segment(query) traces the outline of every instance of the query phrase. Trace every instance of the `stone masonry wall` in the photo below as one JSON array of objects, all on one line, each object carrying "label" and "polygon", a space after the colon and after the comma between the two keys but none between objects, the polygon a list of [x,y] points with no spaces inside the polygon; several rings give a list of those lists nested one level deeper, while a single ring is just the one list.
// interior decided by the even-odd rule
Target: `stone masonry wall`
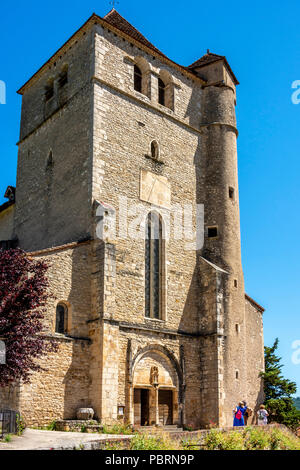
[{"label": "stone masonry wall", "polygon": [[[89,340],[86,320],[90,317],[90,269],[89,265],[90,245],[86,243],[75,247],[32,254],[36,258],[42,259],[48,263],[49,267],[47,274],[50,284],[49,291],[50,295],[44,318],[44,332],[50,340],[58,341],[58,352],[47,355],[39,361],[44,370],[32,374],[30,384],[22,384],[20,392],[18,406],[28,425],[43,425],[57,419],[71,419],[76,418],[76,412],[79,407],[89,406],[89,392],[90,376],[89,372],[90,358],[90,340]],[[68,329],[67,336],[55,333],[56,304],[61,301],[65,302],[68,306]]]},{"label": "stone masonry wall", "polygon": [[14,214],[14,210],[15,206],[13,205],[8,208],[0,214],[0,241],[5,240],[11,240],[13,237],[13,232]]},{"label": "stone masonry wall", "polygon": [[[245,303],[246,313],[246,340],[247,362],[247,384],[246,391],[247,389],[246,399],[250,408],[257,411],[260,404],[264,402],[263,382],[259,376],[260,372],[264,371],[264,349],[263,326],[263,315],[261,311],[256,308],[247,298]],[[255,424],[256,414],[253,414],[252,418],[252,423]]]},{"label": "stone masonry wall", "polygon": [[[21,139],[19,147],[16,197],[15,232],[20,241],[20,246],[26,250],[36,250],[64,244],[86,237],[90,234],[91,205],[91,158],[92,120],[92,86],[90,81],[93,66],[92,37],[90,32],[68,51],[36,82],[24,93],[22,106]],[[53,104],[53,113],[46,112],[45,95],[45,87],[50,77],[56,80],[54,97],[50,100]],[[64,64],[68,64],[68,82],[64,87],[64,101],[60,103],[57,80]],[[52,165],[49,160],[52,154]]]}]

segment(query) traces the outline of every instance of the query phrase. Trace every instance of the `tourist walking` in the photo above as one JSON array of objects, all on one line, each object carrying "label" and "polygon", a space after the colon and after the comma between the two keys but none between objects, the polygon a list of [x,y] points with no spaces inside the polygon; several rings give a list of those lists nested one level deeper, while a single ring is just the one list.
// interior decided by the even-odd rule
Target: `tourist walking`
[{"label": "tourist walking", "polygon": [[268,424],[268,419],[267,419],[269,415],[263,404],[262,405],[261,404],[257,413],[258,419],[258,425],[263,426]]},{"label": "tourist walking", "polygon": [[248,418],[252,415],[253,411],[251,408],[247,407],[247,404],[245,400],[241,402],[243,403],[243,404],[246,409],[245,413],[244,414],[244,425],[247,426],[248,422]]},{"label": "tourist walking", "polygon": [[234,417],[233,426],[244,426],[244,415],[247,410],[247,408],[241,401],[233,411],[234,413]]}]

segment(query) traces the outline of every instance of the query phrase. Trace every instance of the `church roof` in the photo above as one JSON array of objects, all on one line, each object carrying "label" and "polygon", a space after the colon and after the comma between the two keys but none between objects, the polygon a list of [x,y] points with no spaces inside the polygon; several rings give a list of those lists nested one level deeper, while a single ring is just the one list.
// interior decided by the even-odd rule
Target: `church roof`
[{"label": "church roof", "polygon": [[6,198],[10,200],[6,202],[1,205],[0,206],[0,213],[4,212],[7,209],[11,206],[15,204],[15,192],[16,188],[12,186],[8,186],[4,195],[5,199]]},{"label": "church roof", "polygon": [[121,37],[131,38],[133,42],[142,47],[146,48],[147,52],[153,53],[153,55],[158,56],[164,61],[175,67],[188,76],[205,84],[206,80],[198,76],[189,68],[178,64],[170,59],[158,49],[149,41],[114,9],[113,9],[103,18],[93,13],[91,17],[71,36],[55,54],[51,56],[49,60],[18,90],[18,94],[23,94],[26,88],[31,85],[33,81],[39,78],[45,70],[55,62],[59,56],[67,50],[71,45],[75,44],[82,35],[86,33],[93,24],[99,24],[110,29],[116,33],[120,33]]},{"label": "church roof", "polygon": [[239,83],[230,66],[225,56],[220,55],[212,53],[208,50],[207,49],[207,53],[199,59],[190,65],[188,68],[192,70],[197,68],[197,69],[202,67],[222,60],[225,64],[226,67],[228,71],[232,77],[235,84],[238,85]]},{"label": "church roof", "polygon": [[252,298],[248,295],[245,292],[245,296],[246,300],[247,300],[262,313],[266,310]]},{"label": "church roof", "polygon": [[150,42],[134,27],[125,19],[113,8],[108,14],[103,17],[103,20],[139,42],[149,48],[166,58],[168,58]]},{"label": "church roof", "polygon": [[133,26],[114,9],[112,9],[109,13],[102,18],[94,13],[92,15],[65,43],[27,82],[18,90],[18,94],[23,94],[26,88],[32,84],[32,81],[38,79],[43,72],[56,61],[59,56],[63,53],[81,37],[94,24],[99,24],[110,29],[116,33],[128,39],[131,38],[136,45],[144,47],[148,53],[153,53],[153,55],[157,56],[170,65],[178,69],[183,73],[191,78],[204,84],[206,83],[206,80],[200,77],[195,70],[209,63],[212,63],[219,60],[223,60],[225,65],[232,76],[235,84],[239,83],[232,71],[225,57],[215,54],[209,52],[188,67],[180,65],[170,59],[157,48],[149,41]]},{"label": "church roof", "polygon": [[15,204],[16,203],[12,201],[8,201],[6,202],[1,205],[0,206],[0,213],[4,212],[7,209],[11,206]]}]

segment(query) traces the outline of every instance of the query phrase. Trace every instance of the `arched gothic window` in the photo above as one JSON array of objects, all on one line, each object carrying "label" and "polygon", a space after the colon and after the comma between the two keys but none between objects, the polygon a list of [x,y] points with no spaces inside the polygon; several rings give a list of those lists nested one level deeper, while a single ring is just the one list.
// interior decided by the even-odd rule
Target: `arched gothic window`
[{"label": "arched gothic window", "polygon": [[166,86],[162,79],[160,78],[158,78],[158,101],[161,105],[165,106],[165,90]]},{"label": "arched gothic window", "polygon": [[57,304],[56,313],[56,323],[55,332],[57,333],[64,334],[67,332],[68,314],[68,309],[66,305],[62,303]]},{"label": "arched gothic window", "polygon": [[149,212],[146,225],[145,244],[145,316],[151,318],[162,319],[162,306],[163,300],[162,296],[163,250],[162,218],[157,212]]},{"label": "arched gothic window", "polygon": [[135,64],[134,67],[134,89],[139,92],[141,93],[142,91],[142,73],[140,68]]}]

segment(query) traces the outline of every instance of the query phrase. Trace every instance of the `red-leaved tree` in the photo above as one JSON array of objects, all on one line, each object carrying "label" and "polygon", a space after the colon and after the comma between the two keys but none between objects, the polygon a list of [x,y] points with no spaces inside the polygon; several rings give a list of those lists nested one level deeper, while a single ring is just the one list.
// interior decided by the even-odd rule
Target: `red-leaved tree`
[{"label": "red-leaved tree", "polygon": [[48,283],[46,275],[48,267],[45,262],[33,259],[20,249],[12,249],[5,251],[0,249],[0,339],[4,342],[6,350],[6,363],[0,366],[0,387],[4,387],[21,380],[27,384],[30,380],[30,372],[43,370],[37,361],[40,357],[57,350],[57,344],[41,334],[43,327],[42,321],[45,313],[45,305],[48,298]]}]

